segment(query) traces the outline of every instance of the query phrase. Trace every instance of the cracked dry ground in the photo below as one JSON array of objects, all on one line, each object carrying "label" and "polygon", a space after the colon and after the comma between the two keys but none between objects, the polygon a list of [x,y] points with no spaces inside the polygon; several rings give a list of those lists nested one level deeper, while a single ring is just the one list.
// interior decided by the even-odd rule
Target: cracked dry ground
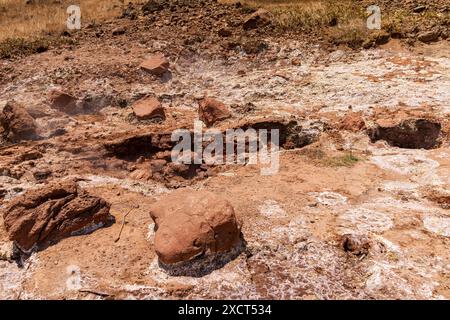
[{"label": "cracked dry ground", "polygon": [[[1,105],[12,99],[23,104],[38,123],[42,140],[3,146],[0,150],[2,205],[26,191],[55,180],[76,178],[81,187],[109,201],[117,223],[89,234],[67,238],[30,256],[20,269],[15,263],[0,260],[0,298],[141,299],[166,298],[383,299],[450,299],[450,194],[449,120],[450,110],[450,58],[448,41],[408,50],[392,41],[385,47],[360,52],[324,49],[299,41],[267,37],[269,48],[256,56],[244,54],[202,56],[168,51],[170,42],[155,41],[151,49],[131,41],[126,49],[113,43],[87,43],[69,51],[54,50],[13,62],[1,61],[3,71],[8,70],[9,77],[0,87]],[[164,140],[172,129],[183,127],[191,128],[197,113],[198,99],[206,94],[232,107],[233,117],[221,123],[220,128],[243,126],[256,122],[283,126],[285,121],[295,119],[299,122],[297,133],[307,137],[306,142],[280,149],[280,171],[274,176],[261,176],[259,167],[254,165],[198,168],[186,176],[151,174],[150,160],[156,154],[144,144],[148,135],[155,135]],[[161,196],[175,188],[204,189],[222,195],[230,201],[243,225],[246,248],[237,258],[201,277],[171,276],[159,267],[153,244],[153,224],[147,208]],[[58,85],[78,97],[89,99],[92,109],[81,115],[68,115],[50,108],[46,92]],[[132,118],[129,103],[146,94],[157,96],[166,108],[167,119],[163,123],[140,122]],[[172,77],[162,81],[140,71],[138,67],[147,54],[159,50],[170,57]],[[123,217],[136,203],[139,207],[128,215],[119,241],[115,242]],[[369,244],[356,252],[349,242],[353,237]],[[7,243],[7,236],[0,219],[0,245]],[[407,130],[405,123],[415,123],[415,129]],[[431,141],[422,139],[425,134],[431,136]]]}]

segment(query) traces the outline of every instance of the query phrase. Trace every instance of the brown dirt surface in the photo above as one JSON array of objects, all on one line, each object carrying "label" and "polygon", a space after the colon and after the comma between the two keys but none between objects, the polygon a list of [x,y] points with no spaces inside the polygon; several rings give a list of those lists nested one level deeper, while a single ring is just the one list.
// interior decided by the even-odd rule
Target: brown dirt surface
[{"label": "brown dirt surface", "polygon": [[[421,29],[377,47],[352,49],[332,42],[325,32],[313,39],[314,31],[281,31],[275,22],[244,30],[243,23],[255,10],[247,5],[225,4],[212,1],[169,1],[167,6],[130,4],[119,17],[86,26],[66,36],[71,41],[52,46],[43,52],[0,59],[0,111],[12,101],[19,104],[35,125],[36,139],[13,141],[5,134],[0,149],[0,198],[2,210],[27,194],[38,194],[54,183],[75,183],[79,191],[109,204],[115,222],[95,230],[62,237],[52,244],[21,255],[9,240],[6,220],[0,216],[0,299],[413,299],[450,299],[450,219],[447,194],[450,187],[450,45],[441,35],[437,43],[406,45],[405,40],[414,39]],[[243,245],[219,257],[194,262],[187,267],[202,271],[196,275],[164,269],[155,251],[155,225],[149,214],[156,202],[179,189],[213,193],[228,201],[242,227]],[[279,171],[272,175],[261,175],[264,164],[176,164],[170,156],[175,143],[170,137],[175,129],[193,130],[199,115],[199,104],[205,97],[222,102],[230,113],[213,127],[222,132],[228,129],[280,129]],[[134,103],[147,97],[158,99],[165,117],[139,119],[133,112]],[[413,9],[422,3],[434,11],[447,10],[446,1],[425,2],[381,1],[383,8]],[[141,64],[154,54],[162,54],[169,62],[168,70],[156,76],[141,69]]]}]

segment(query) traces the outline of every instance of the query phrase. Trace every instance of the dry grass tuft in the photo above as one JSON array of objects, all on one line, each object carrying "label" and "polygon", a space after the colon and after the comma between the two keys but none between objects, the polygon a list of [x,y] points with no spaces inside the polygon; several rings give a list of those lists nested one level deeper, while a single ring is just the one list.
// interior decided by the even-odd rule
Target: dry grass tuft
[{"label": "dry grass tuft", "polygon": [[352,167],[364,159],[358,157],[351,153],[343,153],[335,155],[329,155],[324,151],[322,150],[320,145],[316,145],[308,147],[301,150],[300,154],[305,156],[313,163],[319,166],[332,167]]}]

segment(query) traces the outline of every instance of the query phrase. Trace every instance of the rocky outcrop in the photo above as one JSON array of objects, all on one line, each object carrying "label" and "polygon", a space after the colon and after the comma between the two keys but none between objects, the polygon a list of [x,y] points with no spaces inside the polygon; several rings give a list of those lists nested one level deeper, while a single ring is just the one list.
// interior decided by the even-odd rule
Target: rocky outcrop
[{"label": "rocky outcrop", "polygon": [[178,190],[162,198],[151,207],[150,214],[155,223],[156,233],[154,243],[155,249],[160,261],[166,264],[171,264],[190,261],[197,257],[230,251],[240,243],[241,239],[240,225],[236,218],[233,208],[229,202],[221,197],[207,191]]},{"label": "rocky outcrop", "polygon": [[35,121],[22,105],[14,101],[8,101],[4,107],[0,115],[0,123],[3,128],[3,134],[6,140],[13,142],[19,142],[25,140],[30,140],[38,138],[37,131],[37,126]]},{"label": "rocky outcrop", "polygon": [[51,184],[39,189],[31,190],[20,196],[12,200],[2,211],[5,227],[9,235],[9,239],[13,241],[24,251],[28,251],[35,245],[47,244],[78,233],[89,232],[99,226],[106,225],[110,217],[109,212],[110,205],[106,201],[101,198],[93,196],[78,187],[75,182],[63,182]]}]

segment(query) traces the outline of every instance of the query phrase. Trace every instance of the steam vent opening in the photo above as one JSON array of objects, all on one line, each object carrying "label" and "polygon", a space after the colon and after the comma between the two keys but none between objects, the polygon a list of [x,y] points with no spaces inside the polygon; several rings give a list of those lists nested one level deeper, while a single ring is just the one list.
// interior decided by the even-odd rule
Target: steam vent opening
[{"label": "steam vent opening", "polygon": [[379,126],[369,132],[372,143],[380,140],[384,140],[392,146],[408,149],[434,149],[439,147],[441,143],[440,139],[441,131],[441,124],[437,122],[425,119],[413,119],[409,120],[406,120],[395,126],[391,126],[387,127]]}]

